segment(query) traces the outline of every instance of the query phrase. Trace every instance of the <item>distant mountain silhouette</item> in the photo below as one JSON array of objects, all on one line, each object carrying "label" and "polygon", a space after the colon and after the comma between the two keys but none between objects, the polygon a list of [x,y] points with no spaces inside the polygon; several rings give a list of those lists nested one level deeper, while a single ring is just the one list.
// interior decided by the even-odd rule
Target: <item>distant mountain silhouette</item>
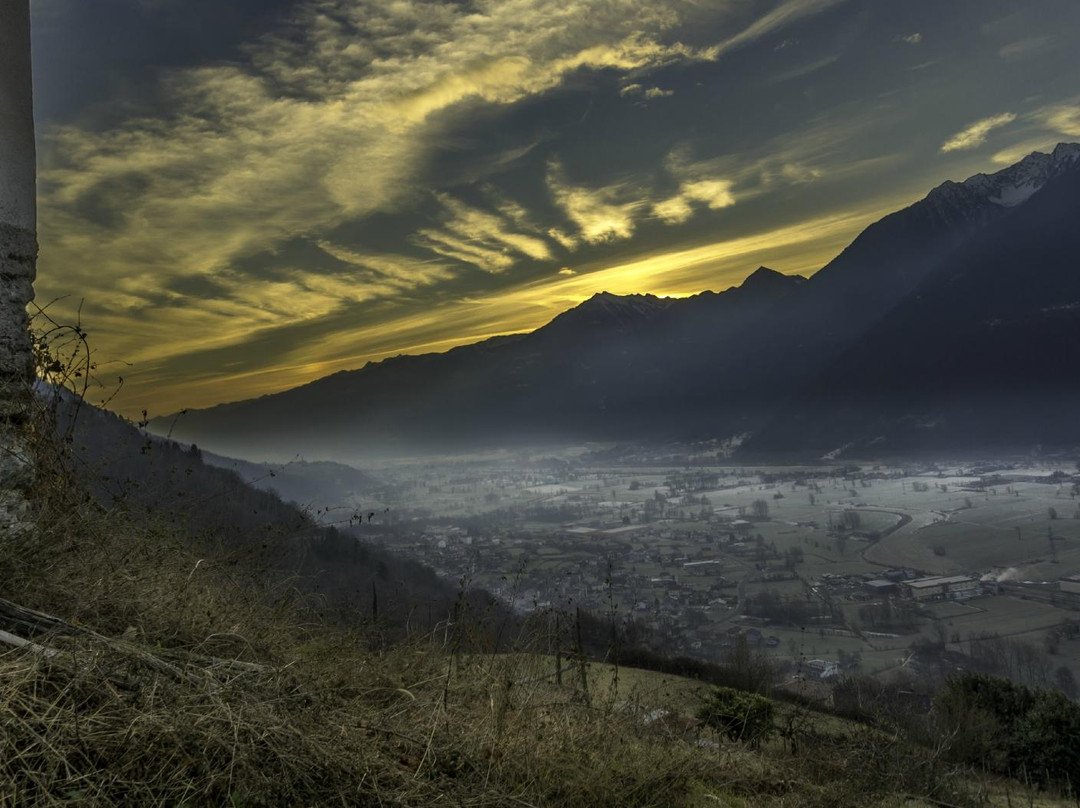
[{"label": "distant mountain silhouette", "polygon": [[[1080,144],[1061,144],[1050,155],[1035,153],[998,173],[940,185],[924,199],[867,227],[843,252],[808,280],[759,267],[741,286],[682,299],[599,293],[531,334],[501,337],[438,354],[399,357],[331,376],[283,393],[189,413],[174,424],[173,436],[228,454],[259,458],[303,455],[348,461],[371,454],[439,452],[522,444],[592,440],[676,440],[751,432],[747,452],[824,452],[846,444],[880,449],[1076,441],[1080,434],[1046,417],[1019,429],[1028,388],[1044,390],[1047,414],[1073,400],[1065,345],[1080,321],[1075,213],[1080,210]],[[1061,355],[1050,363],[1053,344]]]}]

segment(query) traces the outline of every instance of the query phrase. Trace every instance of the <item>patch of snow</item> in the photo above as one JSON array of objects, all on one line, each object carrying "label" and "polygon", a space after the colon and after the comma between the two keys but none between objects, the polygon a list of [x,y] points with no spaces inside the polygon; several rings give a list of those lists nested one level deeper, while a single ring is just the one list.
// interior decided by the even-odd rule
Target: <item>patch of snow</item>
[{"label": "patch of snow", "polygon": [[1030,181],[1022,185],[1011,187],[1007,186],[1000,189],[997,196],[989,197],[988,201],[994,204],[1009,208],[1014,207],[1024,202],[1040,189],[1041,185],[1037,185],[1034,181]]}]

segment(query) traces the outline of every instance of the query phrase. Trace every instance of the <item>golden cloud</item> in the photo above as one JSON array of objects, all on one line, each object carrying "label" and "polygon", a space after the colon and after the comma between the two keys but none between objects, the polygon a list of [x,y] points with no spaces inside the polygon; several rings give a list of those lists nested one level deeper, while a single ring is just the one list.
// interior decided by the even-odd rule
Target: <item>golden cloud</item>
[{"label": "golden cloud", "polygon": [[[557,251],[634,235],[636,220],[665,201],[635,180],[599,188],[572,183],[559,168],[547,172],[548,191],[566,218],[565,225],[537,227],[520,204],[497,199],[492,212],[466,203],[450,192],[436,196],[444,215],[412,236],[436,257],[427,260],[326,241],[333,228],[378,213],[407,211],[416,200],[430,200],[429,161],[458,120],[477,105],[507,105],[554,89],[582,71],[614,70],[625,82],[672,63],[708,60],[834,4],[837,0],[787,0],[718,45],[696,48],[671,39],[671,29],[695,13],[722,17],[743,4],[730,0],[653,3],[646,0],[480,0],[468,8],[435,0],[306,0],[284,30],[249,44],[241,61],[169,72],[161,84],[161,117],[135,117],[104,131],[71,125],[47,130],[41,140],[41,298],[77,293],[58,307],[71,311],[79,297],[89,296],[85,312],[103,359],[121,358],[146,368],[139,385],[161,384],[160,392],[136,392],[138,401],[164,401],[188,382],[168,376],[165,366],[176,358],[246,342],[256,334],[319,320],[352,305],[437,286],[463,272],[463,262],[497,274],[521,259],[555,261]],[[190,376],[192,399],[205,400],[217,380],[230,382],[228,396],[292,384],[309,374],[391,349],[450,344],[446,334],[460,323],[446,318],[412,326],[415,339],[395,338],[383,323],[265,359],[267,369],[242,373],[212,367]],[[318,271],[302,262],[261,273],[243,262],[299,239],[318,245],[342,266]],[[725,183],[723,172],[679,177],[681,202],[690,208],[729,205],[730,187],[695,182]],[[462,339],[537,323],[537,317],[500,308],[488,325],[470,325]],[[525,152],[519,149],[491,157],[494,171]],[[180,290],[194,280],[211,284],[214,291],[197,294]]]},{"label": "golden cloud", "polygon": [[954,135],[941,146],[941,152],[948,152],[974,148],[983,144],[992,130],[1006,125],[1016,120],[1017,116],[1013,113],[1008,112],[982,119],[973,123]]}]

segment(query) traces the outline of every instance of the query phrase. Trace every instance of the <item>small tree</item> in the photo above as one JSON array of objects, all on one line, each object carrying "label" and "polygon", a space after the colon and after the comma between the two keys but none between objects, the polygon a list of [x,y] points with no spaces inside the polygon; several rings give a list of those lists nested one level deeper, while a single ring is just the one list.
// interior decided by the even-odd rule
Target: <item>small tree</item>
[{"label": "small tree", "polygon": [[753,501],[752,506],[752,513],[754,517],[761,519],[767,518],[769,514],[769,505],[766,499],[758,499]]}]

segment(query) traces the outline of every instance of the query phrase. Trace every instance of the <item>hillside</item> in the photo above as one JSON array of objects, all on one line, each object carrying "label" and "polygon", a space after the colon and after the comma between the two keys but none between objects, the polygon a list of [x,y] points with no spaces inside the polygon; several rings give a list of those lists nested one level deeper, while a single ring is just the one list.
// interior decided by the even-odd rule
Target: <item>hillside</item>
[{"label": "hillside", "polygon": [[[125,456],[122,439],[138,432],[99,412],[81,421],[73,447],[85,461],[99,441],[113,449],[97,497],[87,497],[82,486],[96,479],[86,461],[74,477],[57,463],[68,451],[46,441],[36,491],[38,533],[7,537],[0,567],[4,585],[0,647],[0,803],[21,806],[189,804],[204,805],[305,805],[678,806],[978,806],[1011,804],[1014,796],[1042,806],[1067,805],[1048,790],[987,774],[988,757],[977,766],[962,736],[909,705],[910,697],[853,679],[843,700],[855,721],[811,709],[797,683],[777,703],[737,690],[712,692],[709,682],[769,690],[773,677],[757,663],[718,665],[644,655],[658,668],[692,671],[698,680],[598,663],[582,652],[583,618],[567,613],[513,622],[484,600],[461,597],[432,624],[412,609],[344,620],[333,599],[306,591],[295,572],[266,564],[268,545],[280,550],[298,537],[286,523],[285,543],[245,544],[253,535],[235,519],[254,505],[259,519],[288,513],[288,507],[172,443],[141,440],[137,456]],[[762,713],[750,738],[717,720],[724,699]],[[129,468],[140,471],[130,496],[103,497]],[[210,510],[198,486],[213,484],[228,502]],[[192,518],[194,510],[218,521],[212,529]],[[608,658],[622,659],[624,651],[608,646]],[[150,492],[159,509],[140,501]],[[699,713],[708,698],[714,712]]]},{"label": "hillside", "polygon": [[[409,613],[422,612],[425,621],[441,619],[461,596],[455,583],[440,580],[429,567],[397,557],[379,546],[388,527],[370,519],[362,524],[356,508],[336,508],[332,512],[314,513],[283,501],[276,492],[249,484],[262,469],[254,464],[230,468],[217,467],[224,459],[208,459],[197,449],[150,436],[111,413],[85,405],[76,410],[73,398],[62,396],[57,416],[60,432],[71,436],[60,471],[90,496],[95,506],[136,521],[167,524],[171,535],[191,552],[212,553],[242,559],[244,564],[292,577],[291,586],[306,593],[319,593],[329,609],[346,622],[370,618],[375,599],[382,616],[392,623],[404,623]],[[371,481],[365,474],[327,464],[313,464],[317,475],[290,480],[294,494],[316,486],[328,476],[350,486]],[[487,596],[479,591],[470,597],[484,603]]]},{"label": "hillside", "polygon": [[[34,644],[0,653],[0,696],[7,706],[0,721],[0,803],[23,806],[187,804],[210,805],[386,805],[481,804],[497,806],[839,806],[1006,806],[1015,797],[1043,807],[1071,804],[1023,784],[986,776],[892,734],[785,704],[775,704],[776,721],[796,734],[770,739],[758,747],[720,737],[692,720],[703,685],[666,675],[565,661],[563,684],[557,684],[551,656],[482,654],[485,621],[462,615],[456,631],[439,630],[387,648],[372,631],[349,632],[317,624],[310,609],[277,591],[268,601],[258,575],[218,558],[195,557],[174,546],[157,528],[109,516],[66,514],[63,532],[46,518],[45,555],[49,574],[34,570],[27,548],[3,558],[8,595],[69,620],[75,627],[30,636]],[[548,643],[542,633],[518,635],[523,649]]]},{"label": "hillside", "polygon": [[[154,429],[173,428],[178,439],[244,457],[286,459],[298,453],[346,462],[387,454],[415,454],[595,440],[668,441],[762,432],[747,450],[815,452],[882,437],[885,422],[937,423],[932,440],[955,446],[1028,447],[1036,443],[1075,444],[1080,435],[1066,418],[1027,418],[1024,431],[1010,428],[1029,406],[1013,394],[1050,369],[1042,360],[1045,346],[1067,344],[1076,328],[1075,255],[1072,188],[1080,165],[1080,145],[1061,144],[1050,154],[1035,153],[999,172],[941,184],[922,200],[869,226],[845,250],[808,280],[759,268],[740,287],[676,300],[600,293],[530,334],[502,337],[438,354],[403,356],[329,376],[293,390],[153,422]],[[989,401],[976,419],[967,419],[951,390],[965,384],[967,400]],[[880,444],[894,451],[920,444],[910,435]],[[1040,400],[1069,401],[1073,391],[1057,386]],[[983,341],[993,345],[1000,362],[977,358]],[[933,416],[934,407],[953,412],[949,419]],[[985,331],[988,321],[1012,324]]]},{"label": "hillside", "polygon": [[235,471],[248,485],[277,494],[284,501],[296,505],[306,512],[321,517],[319,521],[346,520],[352,515],[364,511],[364,505],[372,505],[379,489],[379,481],[369,474],[346,465],[327,461],[311,462],[297,459],[284,463],[256,463],[200,451],[204,465]]}]

